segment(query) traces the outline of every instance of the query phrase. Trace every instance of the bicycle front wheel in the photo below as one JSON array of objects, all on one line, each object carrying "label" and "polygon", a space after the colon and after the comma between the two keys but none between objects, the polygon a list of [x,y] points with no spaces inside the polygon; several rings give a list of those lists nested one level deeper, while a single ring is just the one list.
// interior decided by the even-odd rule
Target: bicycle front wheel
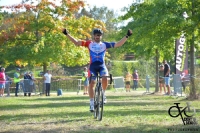
[{"label": "bicycle front wheel", "polygon": [[94,100],[94,118],[96,119],[98,115],[99,109],[98,107],[99,99],[98,87],[95,87],[95,91]]},{"label": "bicycle front wheel", "polygon": [[102,120],[103,114],[104,100],[103,92],[102,87],[100,87],[99,92],[99,106],[98,119],[100,122]]}]

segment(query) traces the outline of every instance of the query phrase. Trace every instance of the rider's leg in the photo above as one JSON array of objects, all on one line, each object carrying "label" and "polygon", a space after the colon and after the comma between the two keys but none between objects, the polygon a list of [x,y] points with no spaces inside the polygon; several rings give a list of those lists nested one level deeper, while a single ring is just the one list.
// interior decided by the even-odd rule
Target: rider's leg
[{"label": "rider's leg", "polygon": [[108,81],[107,77],[104,76],[108,76],[108,71],[106,67],[107,66],[103,66],[100,71],[99,74],[100,72],[100,76],[102,76],[102,85],[104,100],[104,104],[107,102],[106,97],[105,90],[106,90],[108,85]]},{"label": "rider's leg", "polygon": [[91,83],[89,85],[89,96],[91,98],[89,99],[94,98],[94,91],[95,81],[93,80],[91,80]]},{"label": "rider's leg", "polygon": [[91,83],[89,85],[89,91],[88,89],[90,100],[90,110],[91,112],[94,111],[94,91],[95,81],[93,80],[91,80]]},{"label": "rider's leg", "polygon": [[103,92],[104,100],[104,104],[107,103],[105,91],[107,89],[108,83],[107,77],[102,77],[102,84]]},{"label": "rider's leg", "polygon": [[105,93],[106,88],[107,90],[108,82],[107,77],[102,77],[102,87]]}]

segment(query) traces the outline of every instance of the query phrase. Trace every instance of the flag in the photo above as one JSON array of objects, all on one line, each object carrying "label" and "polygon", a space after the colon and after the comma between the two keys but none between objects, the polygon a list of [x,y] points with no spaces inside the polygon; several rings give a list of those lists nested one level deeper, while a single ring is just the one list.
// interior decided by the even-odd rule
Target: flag
[{"label": "flag", "polygon": [[185,45],[185,40],[186,40],[184,36],[181,36],[179,40],[178,38],[176,41],[175,52],[176,50],[176,61],[175,59],[176,65],[176,69],[175,73],[178,74],[186,73],[184,74],[187,75],[188,75],[188,48],[186,44]]}]

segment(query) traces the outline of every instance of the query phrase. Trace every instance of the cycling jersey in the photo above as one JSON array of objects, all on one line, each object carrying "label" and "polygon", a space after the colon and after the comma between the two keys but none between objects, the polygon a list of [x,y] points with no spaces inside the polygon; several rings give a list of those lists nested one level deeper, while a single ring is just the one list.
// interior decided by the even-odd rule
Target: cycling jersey
[{"label": "cycling jersey", "polygon": [[81,46],[87,47],[89,51],[90,57],[90,62],[89,75],[92,74],[95,76],[97,76],[99,72],[100,76],[107,75],[108,75],[108,71],[105,64],[104,59],[106,51],[106,49],[111,48],[112,48],[116,45],[115,44],[114,42],[107,43],[109,42],[102,42],[98,43],[90,41],[82,41],[82,45]]},{"label": "cycling jersey", "polygon": [[100,62],[104,63],[104,59],[106,51],[106,49],[111,48],[113,48],[115,44],[114,42],[109,42],[111,43],[106,42],[102,42],[98,43],[90,41],[82,41],[82,45],[81,46],[87,47],[89,49],[90,57],[90,63],[92,63],[96,61],[100,61]]}]

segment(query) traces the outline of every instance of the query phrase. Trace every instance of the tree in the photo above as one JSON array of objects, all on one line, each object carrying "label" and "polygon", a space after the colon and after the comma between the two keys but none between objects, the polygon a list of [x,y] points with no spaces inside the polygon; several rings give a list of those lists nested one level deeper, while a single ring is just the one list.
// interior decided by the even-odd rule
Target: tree
[{"label": "tree", "polygon": [[[187,42],[190,47],[190,52],[193,52],[194,47],[194,32],[199,33],[199,27],[197,27],[198,23],[198,15],[193,15],[200,11],[197,8],[200,2],[187,0],[185,1],[181,0],[175,1],[177,0],[153,0],[151,1],[146,1],[142,4],[138,4],[134,3],[127,9],[128,13],[122,16],[123,21],[125,19],[132,18],[132,21],[127,25],[128,26],[121,31],[124,35],[126,31],[129,28],[133,29],[133,36],[129,40],[129,44],[123,46],[124,50],[131,52],[134,52],[135,56],[143,56],[148,59],[152,57],[156,56],[159,61],[165,59],[170,60],[174,58],[174,40],[180,37],[183,32],[186,33]],[[185,21],[182,15],[184,11],[193,13],[192,17],[188,18],[188,21]],[[191,66],[190,68],[192,76],[194,74],[194,67]],[[196,94],[193,87],[192,87],[193,96],[197,95]],[[158,60],[156,60],[156,70],[158,70]],[[192,57],[191,59],[191,64],[194,64]],[[158,91],[158,86],[157,86],[155,91]],[[192,79],[191,77],[191,82],[193,82]]]},{"label": "tree", "polygon": [[78,38],[86,39],[86,37],[90,37],[90,33],[92,28],[97,27],[101,28],[105,30],[105,26],[103,22],[89,18],[84,16],[78,19],[76,19],[74,15],[84,4],[81,0],[74,1],[70,0],[62,0],[59,6],[54,3],[56,2],[50,2],[47,0],[42,0],[38,3],[29,3],[29,1],[23,2],[17,5],[3,7],[13,10],[12,15],[14,17],[4,18],[3,23],[1,25],[0,37],[1,49],[5,52],[1,53],[1,59],[4,59],[8,64],[25,65],[29,64],[36,65],[43,65],[44,72],[47,68],[47,65],[51,62],[55,62],[68,65],[69,66],[82,65],[88,63],[89,59],[88,54],[86,49],[82,47],[76,47],[69,41],[66,38],[61,32],[63,27],[65,27],[69,30],[71,34]]},{"label": "tree", "polygon": [[194,56],[195,58],[195,53],[194,49],[197,48],[195,49],[199,50],[199,44],[198,40],[200,39],[199,33],[200,35],[200,22],[199,20],[200,12],[198,7],[200,6],[200,1],[198,0],[191,0],[193,1],[188,0],[184,1],[182,0],[178,0],[178,2],[189,15],[189,18],[187,18],[186,23],[183,28],[185,29],[183,30],[186,36],[187,42],[189,44],[190,48],[190,74],[191,76],[190,81],[191,85],[190,92],[190,98],[193,99],[197,99],[200,95],[198,96],[198,93],[200,94],[200,92],[198,92],[197,92],[197,88],[198,89],[196,85],[197,81],[194,79],[196,78],[195,75],[195,61]]}]

